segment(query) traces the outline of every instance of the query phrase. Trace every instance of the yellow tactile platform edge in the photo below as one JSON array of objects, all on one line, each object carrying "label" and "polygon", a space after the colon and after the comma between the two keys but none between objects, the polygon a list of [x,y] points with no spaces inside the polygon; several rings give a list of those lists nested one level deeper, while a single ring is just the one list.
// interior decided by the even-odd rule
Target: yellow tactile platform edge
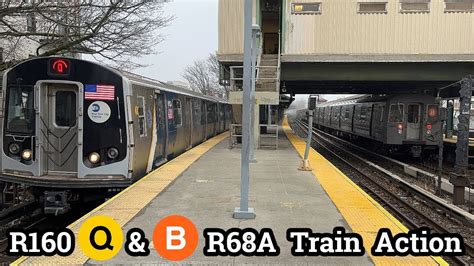
[{"label": "yellow tactile platform edge", "polygon": [[229,133],[223,133],[197,146],[165,164],[159,168],[153,171],[137,182],[87,214],[69,226],[67,227],[72,230],[76,236],[76,247],[74,252],[70,256],[64,257],[57,256],[51,257],[22,257],[11,264],[18,265],[22,264],[31,265],[71,265],[84,264],[90,259],[82,253],[77,240],[77,234],[83,222],[92,216],[99,215],[105,215],[113,218],[123,227],[145,207],[191,165],[204,154],[227,137]]},{"label": "yellow tactile platform edge", "polygon": [[[351,228],[353,232],[360,234],[364,240],[364,245],[366,252],[371,258],[376,265],[448,265],[448,263],[439,257],[416,257],[412,256],[402,257],[378,257],[372,256],[370,250],[374,243],[377,233],[380,228],[389,228],[394,235],[403,232],[408,232],[408,229],[389,213],[379,204],[354,183],[338,169],[312,148],[309,154],[309,160],[311,165],[314,170],[312,171],[323,188],[329,196]],[[285,119],[283,123],[283,129],[289,140],[301,156],[304,156],[306,145],[305,141],[294,134]]]}]

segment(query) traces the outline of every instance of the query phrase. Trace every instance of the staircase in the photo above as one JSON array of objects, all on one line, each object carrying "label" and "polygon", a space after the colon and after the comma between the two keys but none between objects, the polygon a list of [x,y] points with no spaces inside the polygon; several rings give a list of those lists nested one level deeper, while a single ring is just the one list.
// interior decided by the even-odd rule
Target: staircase
[{"label": "staircase", "polygon": [[256,82],[256,91],[260,91],[271,92],[279,91],[279,86],[278,82],[279,78],[279,68],[278,55],[262,55],[260,61],[258,68],[258,74]]}]

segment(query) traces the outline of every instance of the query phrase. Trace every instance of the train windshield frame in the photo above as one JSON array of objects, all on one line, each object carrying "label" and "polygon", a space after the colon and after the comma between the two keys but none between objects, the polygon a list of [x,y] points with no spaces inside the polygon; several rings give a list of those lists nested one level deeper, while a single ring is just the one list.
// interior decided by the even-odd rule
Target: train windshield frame
[{"label": "train windshield frame", "polygon": [[30,134],[34,133],[35,127],[35,120],[34,97],[34,91],[33,86],[8,86],[7,97],[6,102],[9,104],[5,111],[6,112],[5,116],[7,120],[6,119],[5,130],[8,132],[13,133]]}]

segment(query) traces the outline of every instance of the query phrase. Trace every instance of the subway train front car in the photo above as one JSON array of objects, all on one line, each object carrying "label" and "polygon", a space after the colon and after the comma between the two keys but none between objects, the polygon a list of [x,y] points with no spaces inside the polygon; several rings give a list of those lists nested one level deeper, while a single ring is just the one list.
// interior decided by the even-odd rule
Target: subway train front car
[{"label": "subway train front car", "polygon": [[125,73],[88,61],[66,58],[39,58],[26,61],[6,71],[3,78],[3,88],[1,131],[3,146],[1,157],[0,188],[1,200],[5,201],[6,195],[16,199],[31,197],[42,204],[46,213],[60,214],[69,211],[71,204],[101,200],[130,185],[163,163],[207,139],[229,128],[231,108],[227,103],[164,83],[129,73]]},{"label": "subway train front car", "polygon": [[90,198],[102,193],[109,187],[121,188],[130,184],[129,161],[130,152],[128,148],[127,127],[127,118],[124,106],[128,92],[124,90],[124,81],[120,74],[113,70],[87,61],[61,58],[41,58],[27,61],[16,66],[6,72],[3,79],[3,115],[1,129],[3,144],[1,156],[1,171],[0,180],[8,184],[19,184],[31,187],[30,193],[44,201],[45,212],[63,213],[68,210],[70,201],[79,200],[79,191],[85,188],[94,188],[96,193],[89,193]]}]

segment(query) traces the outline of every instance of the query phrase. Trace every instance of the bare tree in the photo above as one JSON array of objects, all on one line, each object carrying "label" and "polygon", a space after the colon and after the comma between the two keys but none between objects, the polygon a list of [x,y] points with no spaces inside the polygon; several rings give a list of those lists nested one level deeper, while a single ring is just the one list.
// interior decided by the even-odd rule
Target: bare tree
[{"label": "bare tree", "polygon": [[12,0],[0,0],[0,46],[4,47],[5,61],[14,61],[21,59],[18,54],[25,54],[19,48],[27,50],[33,47],[37,48],[33,52],[27,51],[28,55],[39,56],[62,55],[75,54],[79,53],[92,55],[99,61],[106,61],[120,68],[131,68],[143,65],[132,61],[131,59],[155,53],[154,47],[163,40],[163,36],[156,31],[168,25],[173,18],[163,14],[162,5],[169,0],[153,1],[85,0],[72,0],[68,1],[60,0],[53,1],[33,0],[28,1]]},{"label": "bare tree", "polygon": [[206,60],[198,60],[194,61],[192,65],[186,67],[182,76],[189,84],[192,90],[199,92],[205,95],[209,95],[216,96],[224,98],[228,98],[228,88],[219,84],[220,69],[216,53],[211,53]]}]

